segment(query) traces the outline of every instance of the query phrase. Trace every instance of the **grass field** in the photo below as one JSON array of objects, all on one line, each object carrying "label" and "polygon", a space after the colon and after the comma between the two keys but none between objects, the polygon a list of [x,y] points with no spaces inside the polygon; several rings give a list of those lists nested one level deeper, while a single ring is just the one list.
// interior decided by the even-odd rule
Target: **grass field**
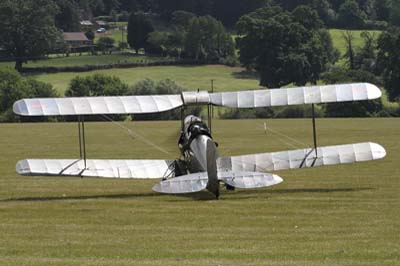
[{"label": "grass field", "polygon": [[90,72],[76,73],[69,72],[65,73],[47,74],[42,74],[37,76],[38,80],[53,84],[58,91],[62,94],[68,86],[71,79],[78,75],[83,76],[93,75],[94,73],[98,73],[116,76],[125,82],[130,85],[134,84],[139,81],[147,78],[157,80],[167,79],[168,78],[173,80],[185,88],[195,90],[199,88],[203,90],[209,90],[211,85],[211,79],[215,79],[215,87],[216,91],[221,91],[245,89],[253,89],[258,88],[259,83],[258,78],[243,74],[244,69],[239,67],[229,67],[221,65],[206,65],[204,66],[169,66],[147,67],[143,67],[120,69],[99,70]]},{"label": "grass field", "polygon": [[115,46],[118,46],[119,42],[127,42],[127,31],[125,30],[123,31],[119,29],[113,29],[111,30],[110,30],[105,33],[96,33],[95,40],[94,39],[95,43],[100,37],[110,37],[114,39],[115,41]]},{"label": "grass field", "polygon": [[[400,124],[398,119],[322,119],[317,121],[320,145],[325,145],[356,142],[374,141],[386,147],[389,156],[380,161],[303,170],[277,172],[286,182],[272,188],[229,192],[223,191],[220,201],[209,200],[211,196],[206,192],[190,196],[161,195],[150,191],[156,181],[91,179],[44,177],[19,177],[13,168],[17,160],[31,157],[74,158],[77,154],[76,124],[0,124],[0,147],[3,152],[0,161],[0,266],[71,265],[87,266],[116,265],[334,265],[400,265],[400,200],[399,169],[400,145],[398,139]],[[167,156],[131,138],[112,123],[87,123],[88,155],[92,158],[157,158],[177,156],[176,135],[179,122],[141,122],[124,125],[151,139],[171,154]],[[275,135],[264,135],[263,120],[244,120],[240,121],[214,121],[214,137],[218,141],[221,154],[231,155],[288,149]],[[267,120],[268,126],[306,143],[311,143],[311,122],[307,120]]]}]

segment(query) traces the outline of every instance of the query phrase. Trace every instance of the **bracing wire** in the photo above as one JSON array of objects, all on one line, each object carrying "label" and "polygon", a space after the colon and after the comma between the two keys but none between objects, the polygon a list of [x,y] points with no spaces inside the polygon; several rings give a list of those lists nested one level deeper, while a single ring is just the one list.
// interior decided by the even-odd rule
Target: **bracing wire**
[{"label": "bracing wire", "polygon": [[168,155],[170,155],[172,154],[156,144],[152,142],[148,139],[129,128],[121,123],[114,120],[110,117],[106,115],[102,114],[101,116],[107,120],[111,122],[118,127],[125,131],[126,130],[128,134],[131,138],[136,139],[158,150]]},{"label": "bracing wire", "polygon": [[265,127],[266,130],[269,131],[274,134],[281,137],[282,138],[278,138],[281,142],[289,146],[297,149],[302,148],[305,146],[308,146],[308,144],[307,144],[287,135],[283,133],[273,129],[270,127]]}]

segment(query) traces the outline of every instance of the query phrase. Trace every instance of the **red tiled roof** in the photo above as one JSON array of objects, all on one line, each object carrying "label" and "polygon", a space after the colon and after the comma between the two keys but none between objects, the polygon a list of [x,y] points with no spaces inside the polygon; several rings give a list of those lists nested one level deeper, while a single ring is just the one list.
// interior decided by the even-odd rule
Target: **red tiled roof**
[{"label": "red tiled roof", "polygon": [[64,32],[63,35],[64,41],[89,41],[89,40],[83,32]]}]

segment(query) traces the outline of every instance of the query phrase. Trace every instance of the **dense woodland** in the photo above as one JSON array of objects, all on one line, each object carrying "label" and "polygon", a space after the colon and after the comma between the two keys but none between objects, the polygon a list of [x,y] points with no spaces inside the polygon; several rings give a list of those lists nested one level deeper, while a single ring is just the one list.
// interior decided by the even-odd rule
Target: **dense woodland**
[{"label": "dense woodland", "polygon": [[[105,53],[117,48],[168,58],[174,58],[174,62],[189,62],[193,64],[223,64],[233,66],[242,66],[246,72],[259,78],[261,87],[276,88],[289,85],[302,85],[319,83],[370,82],[385,88],[389,101],[400,101],[400,0],[246,0],[102,0],[2,0],[0,4],[0,53],[15,60],[15,70],[23,72],[23,64],[33,58],[40,58],[51,53],[67,52],[62,49],[69,49],[60,40],[61,32],[81,31],[80,20],[102,20],[128,26],[126,43],[116,43],[111,37],[100,37],[92,48]],[[0,83],[1,120],[8,121],[15,119],[10,110],[13,100],[24,97],[45,96],[54,96],[55,92],[50,86],[19,75],[10,70],[0,71],[4,82]],[[156,92],[159,87],[172,87],[167,91],[174,92],[178,89],[173,82],[162,83],[162,86],[150,81],[144,82],[131,89],[116,78],[96,76],[88,79],[73,79],[66,96],[133,94],[145,91],[139,87],[152,86],[148,91]],[[351,111],[344,105],[321,106],[320,116],[344,116],[350,113],[357,116],[400,116],[399,108],[387,107],[380,101],[354,104]],[[308,115],[309,110],[292,108],[278,114],[268,110],[233,111],[221,115],[225,117],[299,117]],[[346,52],[343,58],[333,44],[328,28],[350,29],[342,35],[346,45]],[[366,30],[362,33],[363,47],[354,48],[354,37],[351,29]],[[95,34],[90,30],[85,33],[89,39],[94,40]],[[368,31],[374,29],[381,32],[378,36]],[[345,64],[336,64],[341,59]]]},{"label": "dense woodland", "polygon": [[140,11],[157,14],[165,21],[171,20],[173,13],[177,10],[184,10],[199,15],[210,15],[220,21],[229,28],[233,28],[240,17],[258,8],[273,4],[279,5],[286,10],[290,11],[301,5],[308,5],[316,9],[319,15],[329,27],[347,27],[351,28],[374,27],[381,27],[388,23],[400,25],[400,6],[397,0],[75,0],[55,0],[55,2],[65,10],[65,14],[79,10],[83,10],[89,16],[114,16],[117,14],[121,14]]}]

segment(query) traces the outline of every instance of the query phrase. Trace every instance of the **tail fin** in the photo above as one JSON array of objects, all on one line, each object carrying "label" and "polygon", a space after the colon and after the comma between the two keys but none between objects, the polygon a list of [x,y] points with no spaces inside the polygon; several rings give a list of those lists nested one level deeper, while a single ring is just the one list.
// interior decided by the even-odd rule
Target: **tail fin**
[{"label": "tail fin", "polygon": [[208,179],[207,190],[214,194],[218,200],[219,194],[219,183],[218,179],[217,166],[218,152],[215,143],[210,139],[208,139],[207,142],[206,150],[207,160],[207,169]]}]

